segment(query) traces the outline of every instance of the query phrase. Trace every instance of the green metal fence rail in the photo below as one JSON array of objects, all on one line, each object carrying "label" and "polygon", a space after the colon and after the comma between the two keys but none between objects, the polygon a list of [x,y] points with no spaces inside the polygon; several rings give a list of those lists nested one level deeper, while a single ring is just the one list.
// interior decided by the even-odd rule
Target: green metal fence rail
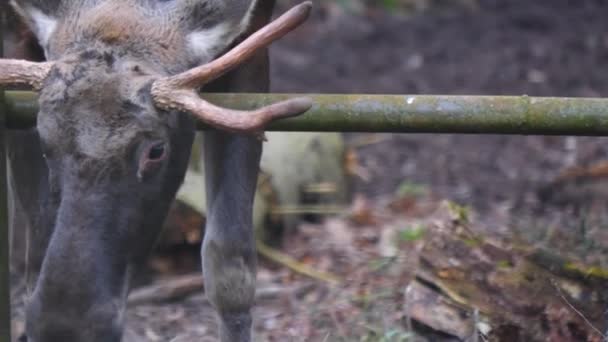
[{"label": "green metal fence rail", "polygon": [[[407,95],[306,95],[312,98],[315,104],[309,112],[301,116],[272,123],[267,129],[271,131],[313,131],[431,133],[473,133],[496,134],[608,136],[608,99],[592,98],[545,98],[522,96],[432,96]],[[8,236],[6,206],[7,199],[4,129],[25,129],[34,125],[38,108],[36,93],[12,91],[4,93],[4,103],[0,103],[0,192],[5,194],[0,200],[0,342],[9,342],[10,324],[8,283]],[[238,109],[252,109],[294,96],[294,94],[204,94],[205,98],[217,104]]]},{"label": "green metal fence rail", "polygon": [[[10,295],[10,279],[9,256],[9,232],[7,202],[8,198],[6,171],[6,142],[5,129],[6,125],[5,120],[6,116],[6,112],[3,108],[3,91],[0,95],[0,195],[0,234],[0,342],[10,342],[11,334]],[[2,30],[5,10],[4,12],[5,1],[0,4],[0,56],[3,56],[3,43]]]},{"label": "green metal fence rail", "polygon": [[[597,136],[608,135],[608,99],[598,98],[548,98],[521,96],[453,96],[411,95],[316,95],[310,94],[315,104],[309,112],[299,117],[288,119],[273,123],[268,127],[268,131],[314,131],[371,132],[432,133],[534,134],[539,135],[580,135]],[[36,97],[32,92],[6,92],[8,128],[18,128],[31,127],[34,123],[37,110]],[[292,97],[298,94],[205,94],[203,97],[217,104],[238,109],[251,109]]]}]

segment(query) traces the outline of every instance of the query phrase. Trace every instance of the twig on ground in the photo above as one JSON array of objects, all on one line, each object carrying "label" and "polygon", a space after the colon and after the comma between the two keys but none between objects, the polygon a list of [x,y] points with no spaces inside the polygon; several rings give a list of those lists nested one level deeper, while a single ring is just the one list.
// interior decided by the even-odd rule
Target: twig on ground
[{"label": "twig on ground", "polygon": [[404,302],[405,300],[404,307],[404,312],[406,320],[406,328],[408,333],[409,333],[413,332],[413,328],[412,321],[410,313],[411,309],[411,296],[412,288],[411,281],[406,288],[404,292]]},{"label": "twig on ground", "polygon": [[329,314],[331,318],[339,333],[342,340],[346,340],[348,339],[345,328],[344,327],[342,323],[340,322],[336,312],[333,308],[329,310]]},{"label": "twig on ground", "polygon": [[331,273],[323,272],[315,270],[304,264],[299,262],[288,255],[280,252],[268,246],[261,241],[257,240],[256,245],[259,253],[270,260],[290,269],[295,272],[312,278],[318,280],[334,284],[338,284],[341,282],[339,278]]},{"label": "twig on ground", "polygon": [[204,288],[202,275],[197,274],[195,275],[191,275],[183,276],[157,283],[141,288],[134,290],[130,295],[128,299],[128,305],[135,305],[155,303],[160,303],[177,300],[188,296],[198,292],[202,292]]},{"label": "twig on ground", "polygon": [[[199,274],[189,274],[191,275],[179,276],[171,279],[165,280],[143,287],[134,290],[129,297],[128,304],[132,306],[151,304],[161,304],[172,301],[176,301],[191,296],[204,293],[203,277]],[[271,285],[260,287],[256,290],[256,300],[271,300],[276,298],[286,292],[292,292],[298,297],[307,292],[316,284],[312,283],[305,283],[292,287],[288,287],[277,285]]]},{"label": "twig on ground", "polygon": [[585,315],[572,305],[564,295],[561,290],[560,288],[554,279],[551,279],[551,283],[552,285],[556,290],[558,294],[561,298],[570,308],[572,310],[580,317],[583,319],[586,324],[600,336],[601,336],[604,341],[608,341],[608,337],[605,335],[589,321]]}]

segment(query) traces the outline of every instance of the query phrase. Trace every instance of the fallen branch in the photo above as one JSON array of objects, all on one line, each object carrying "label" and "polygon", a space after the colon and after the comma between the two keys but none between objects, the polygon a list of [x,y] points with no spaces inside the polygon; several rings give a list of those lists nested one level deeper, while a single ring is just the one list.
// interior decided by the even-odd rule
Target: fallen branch
[{"label": "fallen branch", "polygon": [[199,274],[178,277],[134,290],[130,295],[128,299],[128,305],[155,304],[178,300],[198,292],[203,292],[204,288],[203,277]]},{"label": "fallen branch", "polygon": [[[155,283],[151,285],[135,289],[130,295],[128,301],[128,305],[132,306],[158,304],[162,304],[173,301],[177,301],[192,296],[204,293],[204,285],[202,276],[199,274],[192,274],[190,275],[180,276]],[[292,292],[296,297],[300,297],[314,288],[315,283],[310,282],[291,287],[287,287],[279,285],[270,285],[256,288],[256,300],[272,300],[287,292]],[[206,302],[206,297],[203,297]]]},{"label": "fallen branch", "polygon": [[315,270],[304,264],[299,262],[288,255],[280,252],[268,246],[259,240],[257,240],[256,244],[258,251],[258,253],[272,261],[290,269],[295,272],[312,278],[318,280],[334,284],[338,284],[342,281],[338,277],[332,274]]}]

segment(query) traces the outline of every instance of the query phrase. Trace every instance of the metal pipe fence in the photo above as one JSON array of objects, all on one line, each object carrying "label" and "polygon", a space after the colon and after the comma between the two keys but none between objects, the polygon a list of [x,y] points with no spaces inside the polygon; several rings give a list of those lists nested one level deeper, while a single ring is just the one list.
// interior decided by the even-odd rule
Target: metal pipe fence
[{"label": "metal pipe fence", "polygon": [[[6,140],[5,129],[6,125],[5,121],[6,115],[6,111],[1,109],[4,107],[4,92],[0,88],[0,188],[0,226],[0,342],[10,342],[11,336],[10,292],[9,240],[9,226],[7,202],[8,198],[6,158]],[[3,34],[2,30],[4,22],[4,7],[6,2],[4,0],[0,5],[0,56],[3,56]]]},{"label": "metal pipe fence", "polygon": [[[252,109],[296,96],[310,96],[315,103],[312,109],[304,115],[275,122],[268,127],[268,131],[373,132],[416,133],[467,133],[490,134],[557,135],[608,136],[608,98],[561,98],[518,96],[453,96],[431,95],[359,95],[327,94],[203,94],[204,98],[219,105],[239,109]],[[38,108],[34,92],[6,92],[7,127],[11,129],[33,127]],[[208,128],[201,124],[200,129]]]},{"label": "metal pipe fence", "polygon": [[[464,133],[495,134],[552,135],[608,136],[608,98],[547,98],[523,96],[442,96],[420,95],[311,95],[315,104],[309,112],[301,116],[272,123],[268,131],[372,132],[415,133]],[[7,194],[6,179],[6,156],[5,129],[26,129],[34,126],[38,109],[36,93],[12,91],[3,93],[4,103],[0,102],[0,192],[5,193],[0,199],[0,342],[10,342],[10,314],[8,242],[8,219],[6,207]],[[204,98],[216,104],[237,109],[252,109],[292,97],[295,94],[203,94]],[[201,124],[200,129],[208,128]]]}]

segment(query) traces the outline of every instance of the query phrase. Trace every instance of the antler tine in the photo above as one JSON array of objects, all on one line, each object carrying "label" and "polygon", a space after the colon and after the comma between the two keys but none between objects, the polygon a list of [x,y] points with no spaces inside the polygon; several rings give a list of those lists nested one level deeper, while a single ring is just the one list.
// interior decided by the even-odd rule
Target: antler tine
[{"label": "antler tine", "polygon": [[19,86],[23,85],[30,86],[35,90],[40,90],[43,82],[54,64],[50,62],[33,62],[22,60],[4,59],[0,59],[0,85]]},{"label": "antler tine", "polygon": [[307,1],[290,10],[274,21],[250,36],[227,53],[213,61],[180,74],[156,80],[152,86],[151,92],[156,105],[160,108],[166,110],[178,110],[191,113],[212,126],[229,131],[242,132],[259,132],[267,123],[276,119],[294,116],[304,113],[312,106],[312,101],[308,98],[298,98],[285,101],[253,111],[239,111],[218,107],[200,98],[197,92],[199,87],[221,76],[253,56],[257,51],[271,44],[299,26],[309,17],[313,2]]},{"label": "antler tine", "polygon": [[192,69],[180,74],[166,78],[163,82],[170,83],[175,86],[197,88],[221,76],[239,65],[251,57],[259,50],[271,44],[299,26],[308,18],[312,5],[311,1],[307,1],[293,8],[274,21],[253,34],[224,55],[208,63]]},{"label": "antler tine", "polygon": [[216,128],[228,131],[237,132],[251,132],[259,134],[267,123],[279,118],[285,118],[299,115],[305,112],[311,108],[312,102],[309,98],[301,97],[288,100],[277,103],[252,111],[243,111],[230,109],[217,106],[207,101],[203,100],[194,92],[191,93],[185,92],[176,100],[181,102],[184,111],[191,113],[210,125]]}]

